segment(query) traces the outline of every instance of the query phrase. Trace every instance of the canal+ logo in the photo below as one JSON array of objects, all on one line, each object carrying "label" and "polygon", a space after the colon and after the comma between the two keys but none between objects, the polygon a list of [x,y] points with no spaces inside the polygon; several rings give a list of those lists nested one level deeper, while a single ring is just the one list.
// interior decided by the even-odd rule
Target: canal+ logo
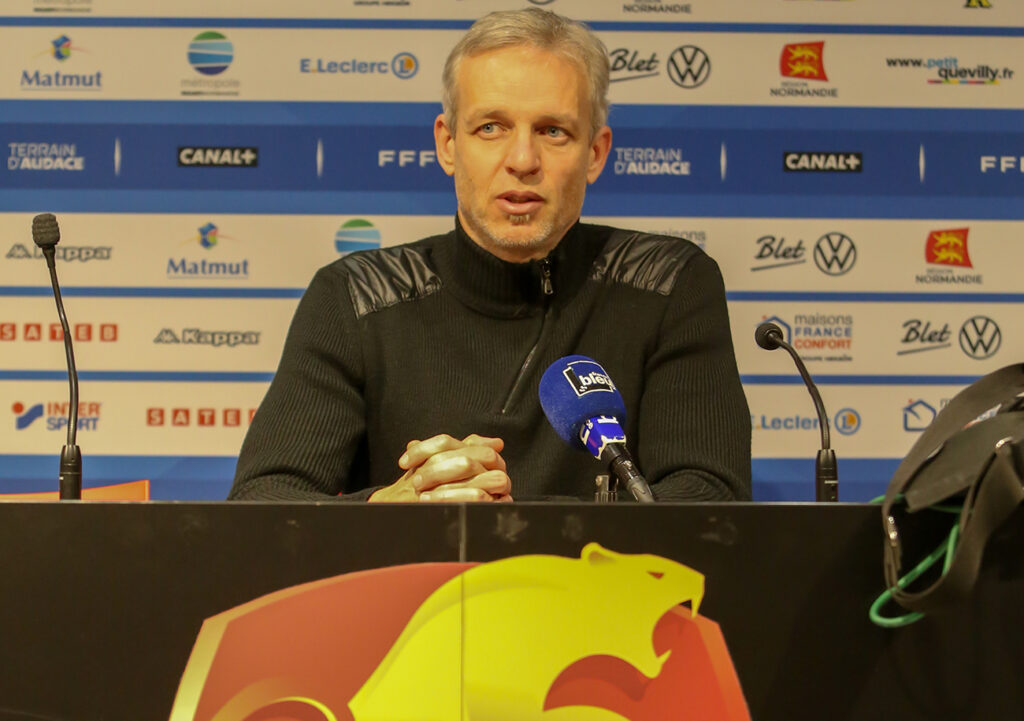
[{"label": "canal+ logo", "polygon": [[347,221],[339,227],[334,237],[334,245],[337,252],[343,255],[356,251],[376,249],[381,246],[381,233],[373,224],[363,218],[355,218]]},{"label": "canal+ logo", "polygon": [[233,43],[224,35],[215,31],[206,31],[195,36],[188,47],[188,62],[196,72],[206,75],[218,75],[225,71],[231,64],[234,58]]}]

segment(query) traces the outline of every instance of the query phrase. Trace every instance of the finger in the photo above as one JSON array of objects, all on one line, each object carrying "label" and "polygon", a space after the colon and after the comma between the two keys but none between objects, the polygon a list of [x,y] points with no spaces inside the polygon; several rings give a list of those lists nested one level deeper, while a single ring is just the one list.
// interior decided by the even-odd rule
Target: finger
[{"label": "finger", "polygon": [[504,460],[496,450],[486,446],[466,446],[459,449],[435,454],[414,470],[411,480],[414,487],[420,492],[439,485],[466,480],[489,471],[505,471],[506,465]]},{"label": "finger", "polygon": [[445,487],[443,488],[420,494],[419,498],[421,502],[491,502],[495,500],[493,496],[479,488],[451,488]]},{"label": "finger", "polygon": [[398,464],[401,468],[408,470],[421,464],[436,453],[454,449],[463,446],[463,442],[458,440],[447,434],[440,434],[422,441],[410,441],[405,452],[399,459]]},{"label": "finger", "polygon": [[504,442],[502,438],[481,436],[477,434],[470,434],[463,439],[463,443],[470,445],[485,445],[492,448],[497,451],[502,451],[504,447]]},{"label": "finger", "polygon": [[483,472],[465,480],[457,481],[436,485],[425,491],[426,492],[449,489],[470,488],[478,488],[494,496],[500,496],[509,494],[511,490],[511,482],[509,476],[502,470],[492,470]]}]

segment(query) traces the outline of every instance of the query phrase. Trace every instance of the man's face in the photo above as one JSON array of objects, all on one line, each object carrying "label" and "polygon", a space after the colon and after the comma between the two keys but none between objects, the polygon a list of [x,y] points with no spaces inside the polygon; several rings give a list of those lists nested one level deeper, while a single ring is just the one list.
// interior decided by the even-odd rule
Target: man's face
[{"label": "man's face", "polygon": [[454,178],[460,221],[472,240],[501,259],[518,262],[547,255],[579,217],[587,184],[594,182],[601,173],[611,145],[611,130],[605,126],[591,138],[590,103],[586,80],[576,65],[551,52],[525,46],[502,49],[463,58],[456,77],[457,111],[454,128],[448,127],[443,115],[436,119],[434,128],[439,165]]}]

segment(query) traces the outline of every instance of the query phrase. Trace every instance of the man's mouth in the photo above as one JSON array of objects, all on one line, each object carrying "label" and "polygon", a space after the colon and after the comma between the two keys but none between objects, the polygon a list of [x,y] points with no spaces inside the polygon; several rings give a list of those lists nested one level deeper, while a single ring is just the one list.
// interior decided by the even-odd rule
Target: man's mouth
[{"label": "man's mouth", "polygon": [[502,212],[509,215],[530,215],[538,211],[543,203],[543,198],[539,195],[535,193],[527,191],[508,191],[497,196],[497,203]]}]

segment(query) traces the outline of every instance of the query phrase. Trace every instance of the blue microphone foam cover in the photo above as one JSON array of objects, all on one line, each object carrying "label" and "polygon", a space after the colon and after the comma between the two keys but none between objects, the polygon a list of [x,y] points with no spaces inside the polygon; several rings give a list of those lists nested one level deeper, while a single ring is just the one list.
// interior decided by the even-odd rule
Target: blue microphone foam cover
[{"label": "blue microphone foam cover", "polygon": [[603,415],[614,417],[625,426],[626,411],[622,397],[605,371],[596,361],[581,355],[571,355],[559,359],[546,370],[539,384],[539,399],[548,421],[562,440],[575,448],[584,449],[579,437],[580,427],[590,418]]}]

